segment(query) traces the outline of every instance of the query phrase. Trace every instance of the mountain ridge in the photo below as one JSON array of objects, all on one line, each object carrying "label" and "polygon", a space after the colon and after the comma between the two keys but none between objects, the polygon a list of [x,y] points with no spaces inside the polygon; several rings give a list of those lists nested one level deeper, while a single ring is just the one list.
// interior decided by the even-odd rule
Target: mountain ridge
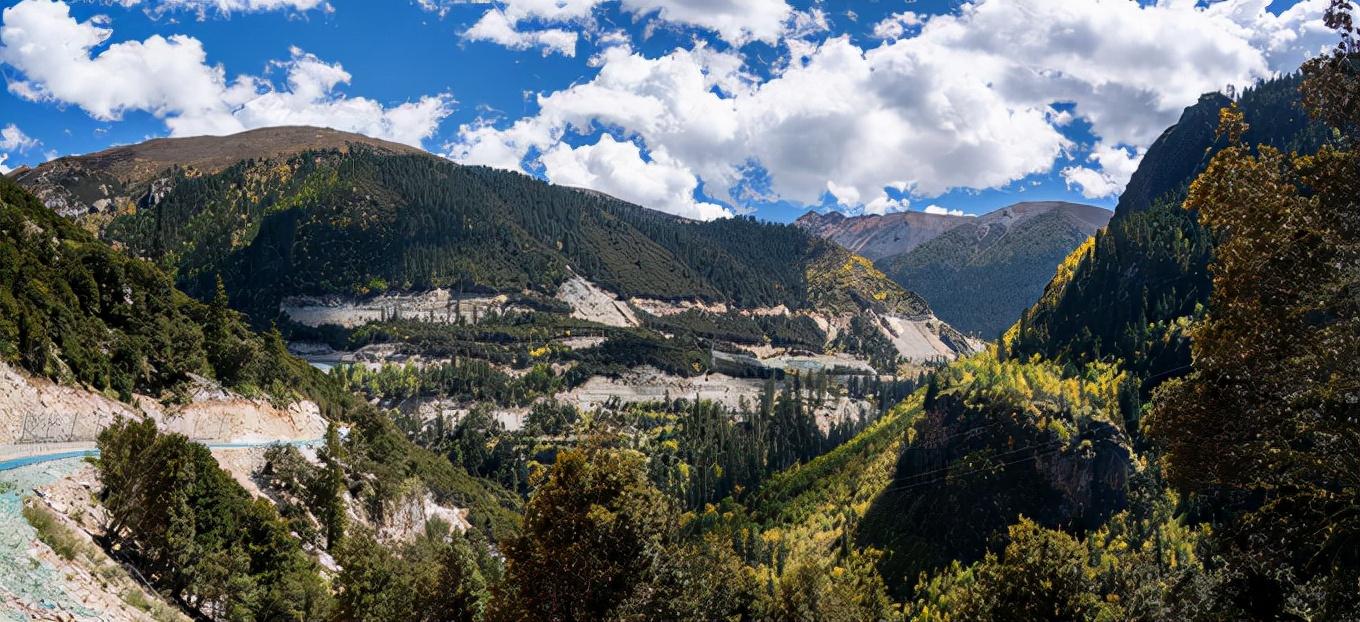
[{"label": "mountain ridge", "polygon": [[1100,207],[1060,201],[1036,201],[1011,204],[979,216],[954,216],[912,212],[873,216],[854,216],[808,213],[795,224],[851,250],[858,249],[899,285],[923,296],[940,318],[961,330],[992,338],[1010,325],[1014,317],[1038,299],[1055,268],[1066,255],[1107,224],[1113,213]]},{"label": "mountain ridge", "polygon": [[[185,169],[201,174],[215,174],[242,160],[280,158],[312,150],[332,149],[345,150],[356,144],[393,153],[434,155],[414,147],[350,132],[311,126],[278,126],[251,130],[224,136],[165,137],[114,147],[88,154],[65,156],[36,166],[13,170],[8,176],[33,193],[48,207],[64,216],[75,218],[127,211],[146,197],[161,191],[153,185],[174,169]],[[81,184],[64,183],[73,176],[85,176],[89,181]]]}]

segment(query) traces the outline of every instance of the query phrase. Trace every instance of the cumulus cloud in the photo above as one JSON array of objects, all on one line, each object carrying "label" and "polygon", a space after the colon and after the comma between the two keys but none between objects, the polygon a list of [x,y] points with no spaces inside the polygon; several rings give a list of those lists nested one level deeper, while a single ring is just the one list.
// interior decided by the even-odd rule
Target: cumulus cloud
[{"label": "cumulus cloud", "polygon": [[525,31],[518,29],[516,22],[511,20],[502,10],[490,10],[463,34],[467,39],[472,40],[493,42],[512,49],[541,48],[544,55],[555,53],[574,58],[578,34],[571,31],[555,28]]},{"label": "cumulus cloud", "polygon": [[1093,199],[1108,197],[1122,192],[1133,174],[1145,153],[1145,149],[1136,149],[1097,144],[1088,157],[1088,161],[1098,164],[1098,169],[1084,166],[1066,166],[1061,172],[1069,188],[1074,187],[1078,188],[1084,197]]},{"label": "cumulus cloud", "polygon": [[[768,196],[817,205],[828,192],[848,208],[886,209],[889,186],[915,197],[933,197],[955,188],[981,189],[1004,186],[1029,175],[1050,173],[1057,159],[1077,149],[1062,132],[1075,118],[1084,121],[1098,140],[1087,164],[1064,171],[1068,182],[1088,193],[1115,192],[1125,184],[1144,148],[1202,93],[1253,81],[1290,68],[1325,44],[1320,18],[1326,0],[1307,0],[1277,16],[1266,11],[1268,0],[1224,0],[1205,7],[1195,2],[1167,1],[1148,5],[1120,0],[982,0],[924,21],[909,35],[905,26],[920,20],[902,16],[879,32],[891,40],[865,49],[840,36],[817,42],[784,38],[788,54],[762,82],[740,71],[741,57],[715,55],[708,49],[683,50],[650,58],[621,46],[599,53],[595,78],[537,98],[538,112],[509,124],[491,118],[463,126],[448,152],[456,160],[515,168],[555,149],[569,135],[605,128],[692,171],[706,188],[736,201],[754,176],[768,183]],[[717,59],[735,60],[737,69],[720,65]],[[622,0],[626,9],[640,0]]]},{"label": "cumulus cloud", "polygon": [[7,174],[13,170],[11,167],[6,166],[6,161],[8,160],[9,154],[0,154],[0,175],[4,175]]},{"label": "cumulus cloud", "polygon": [[[598,6],[614,3],[638,20],[647,20],[653,25],[693,28],[711,32],[730,44],[739,46],[751,41],[762,41],[775,45],[789,30],[808,31],[827,26],[820,10],[805,12],[794,11],[784,0],[743,0],[739,2],[716,2],[712,0],[494,0],[489,8],[474,25],[463,33],[468,40],[493,42],[513,49],[540,48],[545,55],[553,53],[574,57],[578,30],[593,33],[599,29],[594,18]],[[448,3],[438,0],[417,0],[420,7],[443,15],[448,11]]]},{"label": "cumulus cloud", "polygon": [[675,24],[698,27],[716,32],[725,41],[737,45],[753,40],[776,43],[784,32],[785,22],[795,14],[785,0],[744,0],[740,2],[715,2],[711,0],[621,0],[622,8],[640,17],[654,14],[663,21]]},{"label": "cumulus cloud", "polygon": [[637,145],[628,141],[619,141],[609,134],[603,134],[597,143],[574,148],[560,143],[541,157],[546,177],[554,183],[594,189],[643,206],[693,219],[708,220],[732,216],[731,212],[720,205],[696,200],[694,195],[699,183],[695,175],[663,152],[652,152],[646,160]]},{"label": "cumulus cloud", "polygon": [[39,141],[30,137],[14,124],[10,123],[0,130],[0,151],[10,152],[15,151],[25,151],[38,145]]},{"label": "cumulus cloud", "polygon": [[178,35],[112,43],[95,55],[94,48],[104,45],[113,33],[96,20],[79,22],[70,15],[68,4],[55,0],[24,0],[4,11],[0,34],[0,60],[23,75],[8,82],[11,93],[32,101],[52,101],[76,105],[98,120],[116,120],[129,111],[145,111],[163,120],[173,135],[227,134],[257,127],[298,124],[308,124],[361,133],[417,146],[434,133],[440,121],[450,113],[451,99],[446,95],[432,95],[394,106],[336,92],[352,78],[339,64],[329,64],[294,47],[289,59],[273,63],[285,73],[285,89],[257,76],[241,75],[229,82],[222,65],[208,65],[203,44],[193,37]]},{"label": "cumulus cloud", "polygon": [[917,13],[910,11],[904,11],[890,15],[874,25],[872,32],[873,38],[884,40],[901,38],[908,30],[918,27],[924,23],[924,19]]},{"label": "cumulus cloud", "polygon": [[768,173],[771,191],[779,197],[810,204],[829,192],[849,207],[885,197],[884,187],[909,188],[920,194],[937,194],[954,187],[987,187],[1048,169],[1068,141],[1046,121],[1047,107],[1009,109],[982,80],[951,83],[947,75],[958,68],[935,64],[928,50],[881,49],[864,52],[842,37],[819,45],[804,62],[795,63],[771,80],[757,84],[737,80],[730,93],[712,88],[728,75],[710,70],[712,60],[686,49],[653,60],[625,49],[606,52],[596,79],[538,98],[539,113],[501,129],[484,123],[464,126],[450,154],[455,160],[512,167],[533,150],[546,151],[570,132],[588,132],[596,124],[623,129],[654,151],[660,148],[698,174],[708,185],[730,193],[755,165]]},{"label": "cumulus cloud", "polygon": [[908,211],[910,206],[909,200],[898,198],[891,198],[884,196],[872,200],[864,205],[863,210],[863,214],[877,215],[881,215],[889,213],[902,212]]}]

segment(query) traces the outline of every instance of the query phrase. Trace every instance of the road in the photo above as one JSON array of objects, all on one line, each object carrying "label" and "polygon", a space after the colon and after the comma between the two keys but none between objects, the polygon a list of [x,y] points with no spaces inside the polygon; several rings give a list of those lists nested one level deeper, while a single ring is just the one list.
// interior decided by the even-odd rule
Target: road
[{"label": "road", "polygon": [[[30,465],[57,460],[97,456],[99,452],[94,442],[70,442],[68,443],[44,443],[17,445],[0,445],[0,472]],[[204,443],[209,449],[228,449],[265,447],[275,444],[289,444],[301,447],[320,444],[324,439],[306,439],[302,440],[273,440],[240,442]]]},{"label": "road", "polygon": [[[72,589],[64,579],[69,570],[56,567],[32,555],[30,551],[38,536],[22,515],[22,499],[36,489],[50,484],[77,471],[84,457],[99,455],[94,442],[0,445],[0,493],[0,622],[52,619],[107,620],[103,612],[95,610],[81,591]],[[320,445],[324,439],[203,443],[213,449],[255,448],[268,446],[277,442],[301,446]]]}]

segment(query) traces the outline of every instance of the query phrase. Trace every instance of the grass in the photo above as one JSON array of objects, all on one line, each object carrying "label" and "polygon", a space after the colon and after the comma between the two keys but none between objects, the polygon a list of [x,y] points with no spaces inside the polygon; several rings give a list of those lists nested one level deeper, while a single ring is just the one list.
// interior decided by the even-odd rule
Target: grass
[{"label": "grass", "polygon": [[81,555],[93,559],[94,546],[60,521],[54,512],[36,503],[26,501],[21,510],[24,517],[35,530],[40,540],[47,545],[61,558],[70,561]]},{"label": "grass", "polygon": [[159,600],[150,599],[125,573],[122,568],[100,555],[97,547],[61,521],[55,512],[31,499],[25,499],[21,512],[24,517],[37,533],[39,539],[64,560],[73,562],[82,557],[92,566],[92,573],[106,586],[124,584],[119,595],[125,603],[146,613],[159,622],[180,622],[186,619],[177,609]]},{"label": "grass", "polygon": [[121,596],[125,603],[148,614],[158,622],[181,622],[185,617],[177,610],[161,601],[148,599],[144,593],[139,589],[132,587],[123,592]]}]

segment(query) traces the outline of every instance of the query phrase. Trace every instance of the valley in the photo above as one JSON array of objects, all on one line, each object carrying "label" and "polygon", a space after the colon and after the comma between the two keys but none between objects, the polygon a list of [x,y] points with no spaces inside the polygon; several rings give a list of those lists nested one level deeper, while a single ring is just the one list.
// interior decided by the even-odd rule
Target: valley
[{"label": "valley", "polygon": [[[454,71],[472,76],[529,72],[525,52],[544,46],[542,65],[585,63],[599,74],[558,91],[517,95],[539,113],[511,122],[470,88],[418,100],[351,98],[332,90],[354,76],[298,47],[268,68],[287,73],[288,88],[217,66],[197,90],[224,92],[192,120],[182,105],[71,107],[116,129],[129,118],[168,128],[141,142],[102,141],[92,153],[26,160],[0,176],[0,620],[235,622],[803,621],[856,622],[1360,620],[1360,41],[1348,1],[1279,9],[1223,3],[1068,4],[1058,25],[998,53],[992,32],[960,27],[986,17],[1000,34],[1042,3],[981,1],[935,14],[892,13],[867,32],[879,46],[867,50],[818,4],[780,16],[777,34],[727,27],[735,5],[598,8],[496,1],[485,7],[408,6],[432,26],[459,9],[481,14],[459,49],[496,43],[519,55]],[[1218,88],[1224,58],[1206,57],[1200,82],[1148,71],[1191,96],[1048,66],[1180,51],[1174,40],[996,64],[1076,41],[1146,36],[1077,28],[1092,5],[1132,20],[1150,13],[1211,25],[1284,24],[1310,10],[1326,17],[1296,37],[1333,30],[1341,44],[1298,60],[1249,63],[1250,86]],[[20,24],[86,27],[91,44],[62,49],[88,72],[160,45],[199,54],[197,38],[105,43],[111,16],[75,21],[61,0],[22,0],[0,12],[0,64],[15,70],[9,94],[37,107],[68,96],[23,63]],[[261,22],[279,7],[225,4],[195,14],[200,29]],[[158,28],[190,23],[171,6],[103,5],[122,19],[138,10]],[[874,81],[959,51],[969,52],[902,89]],[[10,125],[0,129],[0,162],[40,145]],[[1240,41],[1240,54],[1301,43],[1289,29]],[[342,130],[303,125],[335,111],[372,121]],[[873,90],[875,108],[848,121],[830,113],[864,95]],[[295,6],[287,26],[312,29],[311,7]],[[749,75],[760,45],[784,59]],[[339,1],[315,21],[340,29]],[[715,19],[717,35],[676,43]],[[679,113],[661,105],[677,90],[688,94]],[[745,161],[694,159],[730,149]],[[987,206],[967,216],[934,204]],[[617,116],[587,113],[607,100]]]}]

